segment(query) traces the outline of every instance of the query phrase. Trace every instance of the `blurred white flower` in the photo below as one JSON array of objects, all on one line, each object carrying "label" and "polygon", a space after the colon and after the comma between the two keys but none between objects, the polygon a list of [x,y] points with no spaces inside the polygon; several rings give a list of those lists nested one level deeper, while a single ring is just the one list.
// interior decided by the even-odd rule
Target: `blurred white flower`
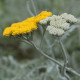
[{"label": "blurred white flower", "polygon": [[61,16],[54,15],[51,17],[51,21],[54,20],[54,21],[58,20],[62,18]]},{"label": "blurred white flower", "polygon": [[61,28],[65,30],[68,30],[70,28],[70,24],[69,23],[65,23],[61,25]]},{"label": "blurred white flower", "polygon": [[45,19],[42,20],[38,23],[43,24],[47,24],[47,20]]},{"label": "blurred white flower", "polygon": [[52,26],[56,28],[60,28],[64,30],[68,30],[70,25],[71,24],[67,23],[65,19],[64,19],[60,16],[53,15],[50,22],[50,26]]},{"label": "blurred white flower", "polygon": [[60,36],[64,34],[64,30],[57,28],[56,28],[52,26],[48,26],[46,30],[48,30],[50,34]]},{"label": "blurred white flower", "polygon": [[58,19],[58,17],[55,21],[52,17],[52,20],[50,21],[50,25],[58,28],[63,27],[61,25],[67,22],[65,21],[67,20],[65,20],[61,18]]},{"label": "blurred white flower", "polygon": [[61,17],[67,21],[71,22],[72,23],[76,23],[78,21],[73,15],[65,13],[61,14]]},{"label": "blurred white flower", "polygon": [[47,17],[47,18],[40,21],[39,23],[42,24],[47,24],[47,22],[51,20],[51,17]]},{"label": "blurred white flower", "polygon": [[47,17],[46,20],[49,21],[51,20],[51,17]]}]

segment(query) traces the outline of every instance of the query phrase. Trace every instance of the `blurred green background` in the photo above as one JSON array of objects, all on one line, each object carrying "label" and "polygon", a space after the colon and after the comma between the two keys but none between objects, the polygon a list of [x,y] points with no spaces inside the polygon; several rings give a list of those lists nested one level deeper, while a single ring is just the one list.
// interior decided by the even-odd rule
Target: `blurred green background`
[{"label": "blurred green background", "polygon": [[[31,15],[30,14],[28,10],[29,10],[29,7],[34,15],[35,15],[43,11],[48,10],[46,11],[51,11],[53,14],[58,15],[62,13],[68,13],[72,14],[79,19],[80,19],[80,0],[33,0],[34,4],[35,4],[36,10],[37,13],[35,14],[31,0],[0,0],[0,76],[0,80],[34,80],[64,80],[66,79],[61,79],[56,76],[56,78],[54,78],[57,73],[58,76],[57,70],[51,72],[47,74],[47,71],[46,74],[43,74],[47,79],[43,79],[42,74],[40,75],[38,75],[38,73],[34,72],[37,74],[34,74],[39,76],[37,78],[34,76],[30,74],[31,77],[27,76],[29,77],[25,76],[29,74],[27,73],[31,71],[25,72],[28,70],[30,70],[27,68],[23,68],[21,72],[18,72],[21,70],[17,67],[24,66],[30,64],[30,66],[33,65],[30,69],[34,70],[34,66],[36,66],[36,70],[38,67],[42,67],[40,71],[40,72],[44,73],[46,71],[45,69],[47,68],[43,67],[43,64],[48,64],[47,67],[48,70],[50,68],[48,62],[47,60],[43,60],[45,59],[41,57],[43,56],[37,53],[40,53],[38,52],[31,46],[26,44],[17,38],[15,37],[3,37],[3,30],[7,27],[11,25],[13,23],[25,20],[27,18],[33,16]],[[76,28],[71,31],[70,31],[68,35],[63,37],[63,42],[65,46],[68,51],[69,64],[67,64],[78,72],[80,73],[80,28],[78,28],[80,27]],[[63,59],[61,53],[60,47],[56,43],[55,47],[52,47],[52,50],[54,53],[55,58],[63,62]],[[41,38],[41,34],[37,31],[36,31],[33,36],[34,36],[34,42],[37,44],[35,45],[39,45]],[[51,45],[54,40],[48,33],[46,33],[47,39],[49,39]],[[46,45],[43,39],[42,45],[44,50],[44,52],[49,52],[46,50],[50,50],[46,47]],[[71,74],[72,79],[75,80],[80,80],[80,78],[76,77],[75,77],[72,75]],[[78,25],[73,25],[76,26],[80,26],[80,24],[76,24]],[[54,68],[56,68],[55,64],[54,63]],[[43,63],[42,65],[38,63]],[[55,76],[52,78],[53,74]],[[46,63],[44,62],[43,61],[47,61]],[[31,63],[31,61],[33,61],[32,64]],[[20,78],[18,77],[23,76]],[[55,75],[54,73],[55,71]],[[13,62],[10,62],[11,61]],[[52,63],[51,64],[52,66]],[[26,75],[23,75],[24,74]]]}]

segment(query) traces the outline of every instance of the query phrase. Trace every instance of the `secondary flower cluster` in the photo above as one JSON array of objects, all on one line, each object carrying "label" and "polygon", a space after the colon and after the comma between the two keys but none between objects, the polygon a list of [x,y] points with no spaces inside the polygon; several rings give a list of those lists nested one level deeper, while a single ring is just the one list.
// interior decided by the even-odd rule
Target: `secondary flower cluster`
[{"label": "secondary flower cluster", "polygon": [[52,14],[51,12],[44,11],[42,12],[36,16],[34,17],[29,18],[21,22],[15,23],[12,24],[11,27],[8,27],[4,30],[3,35],[6,36],[11,35],[9,34],[13,35],[16,35],[24,33],[28,33],[32,31],[32,30],[36,30],[38,27],[37,28],[37,23],[49,16],[53,15]]},{"label": "secondary flower cluster", "polygon": [[73,23],[73,24],[77,22],[77,20],[73,15],[65,13],[62,14],[57,16],[58,15],[54,15],[51,17],[47,17],[47,18],[40,21],[39,23],[42,24],[47,24],[48,21],[50,21],[50,25],[48,26],[46,30],[48,30],[50,34],[56,35],[59,36],[63,35],[65,32],[65,31],[69,29],[71,24]]}]

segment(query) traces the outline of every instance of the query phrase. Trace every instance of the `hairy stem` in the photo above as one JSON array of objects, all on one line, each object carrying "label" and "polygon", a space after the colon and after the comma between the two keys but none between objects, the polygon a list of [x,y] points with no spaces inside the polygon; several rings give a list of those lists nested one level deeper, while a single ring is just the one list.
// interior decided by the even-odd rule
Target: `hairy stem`
[{"label": "hairy stem", "polygon": [[68,63],[67,59],[67,55],[65,54],[67,54],[62,42],[59,36],[59,43],[63,52],[64,64],[63,68],[63,72],[64,76],[68,79],[66,80],[71,80],[67,73],[66,72],[67,63]]},{"label": "hairy stem", "polygon": [[64,64],[63,72],[64,71],[65,73],[65,68],[67,65],[67,61],[68,63],[67,58],[66,51],[60,38],[59,39],[59,43],[63,52]]},{"label": "hairy stem", "polygon": [[40,43],[40,47],[41,49],[42,42],[44,38],[46,31],[47,30],[45,30],[42,36],[42,38]]},{"label": "hairy stem", "polygon": [[35,15],[37,15],[37,13],[35,5],[33,0],[31,0],[31,1],[33,8]]},{"label": "hairy stem", "polygon": [[31,41],[30,42],[34,47],[37,51],[38,51],[44,56],[54,62],[60,66],[62,66],[62,64],[59,64],[61,63],[47,55],[39,48]]},{"label": "hairy stem", "polygon": [[[31,41],[28,41],[32,44],[30,45],[33,45],[36,50],[38,51],[44,56],[55,63],[61,67],[64,67],[60,62],[54,59],[47,55],[45,54],[47,53],[45,53],[39,48]],[[75,71],[71,68],[67,67],[65,67],[67,71],[75,75],[76,76],[80,77],[80,74]]]},{"label": "hairy stem", "polygon": [[28,11],[31,16],[35,16],[32,12],[29,5],[29,2],[27,2],[26,7],[27,5],[27,9]]}]

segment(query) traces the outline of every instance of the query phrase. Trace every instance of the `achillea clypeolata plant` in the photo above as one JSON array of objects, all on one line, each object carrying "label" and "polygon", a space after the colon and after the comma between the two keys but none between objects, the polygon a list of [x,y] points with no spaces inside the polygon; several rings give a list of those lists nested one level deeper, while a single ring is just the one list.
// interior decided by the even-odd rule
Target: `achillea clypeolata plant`
[{"label": "achillea clypeolata plant", "polygon": [[11,35],[12,36],[24,34],[28,34],[32,32],[33,30],[37,30],[38,27],[37,24],[38,23],[41,25],[45,24],[47,27],[45,30],[46,32],[46,30],[48,31],[50,35],[56,36],[58,39],[58,41],[60,45],[63,52],[64,64],[61,64],[60,62],[49,56],[45,53],[44,54],[43,50],[36,46],[32,40],[30,38],[23,36],[23,39],[25,39],[27,43],[30,43],[28,44],[33,45],[34,48],[41,53],[41,54],[55,63],[60,67],[61,67],[63,74],[63,75],[67,80],[71,80],[71,78],[69,74],[68,75],[67,71],[75,75],[80,77],[80,74],[79,74],[75,71],[67,66],[68,63],[67,54],[63,44],[61,40],[61,38],[66,32],[67,34],[67,31],[71,28],[73,27],[71,25],[75,24],[75,22],[76,24],[78,20],[73,15],[65,13],[62,14],[57,16],[58,15],[52,15],[52,12],[42,11],[41,13],[36,16],[29,18],[21,22],[15,23],[12,24],[11,27],[8,27],[4,30],[3,35],[3,36],[7,36]]}]

